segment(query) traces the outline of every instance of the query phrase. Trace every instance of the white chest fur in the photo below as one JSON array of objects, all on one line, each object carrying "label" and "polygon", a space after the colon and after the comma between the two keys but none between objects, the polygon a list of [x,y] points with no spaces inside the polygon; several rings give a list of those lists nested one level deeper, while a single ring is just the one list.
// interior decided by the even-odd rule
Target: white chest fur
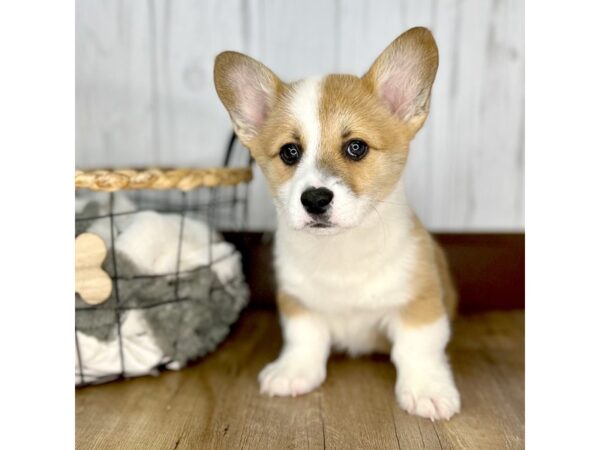
[{"label": "white chest fur", "polygon": [[405,202],[401,186],[392,195],[367,217],[360,226],[331,236],[319,236],[291,229],[282,219],[277,232],[275,250],[275,262],[279,289],[295,297],[312,310],[325,314],[360,312],[370,313],[378,311],[384,312],[409,301],[410,270],[415,260],[416,245],[411,239],[412,214]]}]

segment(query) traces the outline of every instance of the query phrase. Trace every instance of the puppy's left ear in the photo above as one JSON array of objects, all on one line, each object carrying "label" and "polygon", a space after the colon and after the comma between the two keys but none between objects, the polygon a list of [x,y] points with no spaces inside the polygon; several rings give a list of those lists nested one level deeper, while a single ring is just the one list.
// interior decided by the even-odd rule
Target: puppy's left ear
[{"label": "puppy's left ear", "polygon": [[423,125],[429,110],[430,96],[438,65],[438,49],[432,34],[427,28],[417,27],[407,31],[394,40],[380,55],[363,78],[393,114],[413,128],[415,133]]}]

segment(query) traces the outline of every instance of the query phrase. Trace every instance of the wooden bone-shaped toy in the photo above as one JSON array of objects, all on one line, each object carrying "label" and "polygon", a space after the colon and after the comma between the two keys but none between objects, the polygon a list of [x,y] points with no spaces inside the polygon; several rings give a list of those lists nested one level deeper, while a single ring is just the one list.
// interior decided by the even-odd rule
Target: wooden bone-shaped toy
[{"label": "wooden bone-shaped toy", "polygon": [[93,305],[101,304],[109,298],[112,291],[112,282],[109,276],[101,267],[104,260],[107,254],[107,250],[104,242],[98,235],[91,233],[82,233],[75,239],[75,290],[86,303]]}]

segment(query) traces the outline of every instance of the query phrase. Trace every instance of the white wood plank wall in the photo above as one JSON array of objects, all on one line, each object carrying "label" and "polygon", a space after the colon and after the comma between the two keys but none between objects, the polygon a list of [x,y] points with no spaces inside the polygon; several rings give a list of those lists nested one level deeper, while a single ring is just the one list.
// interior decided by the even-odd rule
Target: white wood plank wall
[{"label": "white wood plank wall", "polygon": [[[447,231],[522,230],[524,225],[524,85],[524,2],[516,0],[313,0],[293,1],[263,0],[78,0],[76,6],[76,160],[79,167],[167,165],[218,165],[230,130],[228,118],[215,93],[212,80],[213,56],[225,49],[245,52],[264,62],[285,80],[330,72],[363,73],[381,50],[404,29],[419,25],[431,28],[440,47],[440,66],[434,90],[430,119],[413,144],[406,179],[408,193],[417,212],[431,229]],[[257,169],[250,207],[250,226],[255,229],[274,228],[274,215],[262,177]]]}]

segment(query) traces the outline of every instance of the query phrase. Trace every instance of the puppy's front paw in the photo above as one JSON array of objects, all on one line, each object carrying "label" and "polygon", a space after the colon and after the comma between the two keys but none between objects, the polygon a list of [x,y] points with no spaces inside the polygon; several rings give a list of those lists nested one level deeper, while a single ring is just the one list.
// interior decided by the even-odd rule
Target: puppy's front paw
[{"label": "puppy's front paw", "polygon": [[396,389],[396,393],[397,399],[401,407],[409,413],[433,420],[448,419],[460,411],[460,396],[452,380],[451,379],[443,382],[431,382],[429,383],[425,380],[419,383],[405,383],[399,382]]},{"label": "puppy's front paw", "polygon": [[259,374],[260,392],[272,396],[295,396],[307,393],[318,387],[324,381],[326,373],[325,367],[320,365],[315,366],[313,363],[299,359],[288,358],[281,358],[267,365]]}]

